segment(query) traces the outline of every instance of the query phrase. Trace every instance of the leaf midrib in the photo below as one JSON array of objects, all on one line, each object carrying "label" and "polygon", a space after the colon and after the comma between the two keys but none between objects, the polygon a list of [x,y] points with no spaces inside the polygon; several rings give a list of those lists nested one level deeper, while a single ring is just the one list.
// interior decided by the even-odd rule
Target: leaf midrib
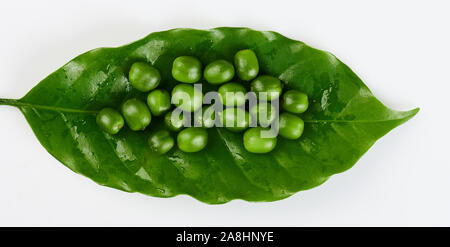
[{"label": "leaf midrib", "polygon": [[[60,112],[68,112],[73,113],[88,114],[90,115],[99,113],[95,110],[84,110],[69,108],[53,106],[35,104],[24,102],[14,99],[0,99],[0,105],[7,105],[19,107],[27,107],[40,109],[53,111]],[[368,123],[385,122],[398,120],[407,118],[416,114],[414,112],[410,115],[404,116],[397,118],[380,119],[356,120],[334,119],[320,119],[316,120],[312,119],[305,119],[304,122],[307,123],[317,124],[324,123]]]}]

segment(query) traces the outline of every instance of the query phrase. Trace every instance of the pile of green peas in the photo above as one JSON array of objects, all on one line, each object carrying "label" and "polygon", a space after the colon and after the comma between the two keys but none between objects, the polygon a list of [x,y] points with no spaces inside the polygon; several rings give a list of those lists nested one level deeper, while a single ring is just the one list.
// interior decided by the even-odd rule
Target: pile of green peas
[{"label": "pile of green peas", "polygon": [[[152,116],[162,116],[167,130],[159,130],[149,134],[148,143],[151,149],[160,154],[164,154],[173,148],[176,143],[179,149],[185,152],[198,152],[206,147],[208,140],[208,133],[206,129],[214,126],[216,122],[215,118],[216,114],[212,106],[203,107],[203,93],[192,85],[203,78],[210,84],[219,86],[217,91],[221,104],[226,107],[218,115],[223,126],[233,132],[244,132],[243,143],[246,150],[253,153],[268,153],[276,147],[277,141],[277,136],[264,137],[261,132],[269,130],[268,126],[277,125],[278,134],[284,138],[293,140],[300,138],[304,129],[304,122],[298,115],[308,110],[308,96],[303,92],[293,89],[283,92],[283,84],[278,78],[267,75],[259,75],[259,63],[256,55],[251,49],[245,49],[237,52],[234,57],[234,65],[226,60],[219,60],[209,63],[202,72],[202,64],[198,59],[192,56],[180,56],[173,61],[171,74],[175,80],[182,83],[175,86],[170,94],[167,90],[157,88],[161,81],[161,75],[156,68],[146,62],[136,62],[131,66],[128,79],[132,86],[142,92],[148,93],[146,103],[136,98],[127,99],[120,107],[120,111],[110,108],[104,108],[97,115],[96,120],[99,127],[104,131],[110,134],[117,134],[126,123],[132,131],[140,131],[145,130],[152,120]],[[187,120],[180,113],[177,118],[172,115],[172,103],[180,110],[190,113],[200,111],[194,118],[195,126],[201,127],[184,127]],[[247,87],[258,96],[258,103],[245,109],[247,98]],[[271,104],[272,100],[281,100],[282,112],[278,115],[277,109]],[[243,82],[231,81],[236,75]],[[170,132],[177,132],[176,141]],[[257,126],[251,127],[252,121]]]}]

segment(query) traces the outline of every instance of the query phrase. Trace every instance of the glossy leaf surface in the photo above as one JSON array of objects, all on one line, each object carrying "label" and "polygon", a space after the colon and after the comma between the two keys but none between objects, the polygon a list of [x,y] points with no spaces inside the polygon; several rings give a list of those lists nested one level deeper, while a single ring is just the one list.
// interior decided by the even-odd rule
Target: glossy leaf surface
[{"label": "glossy leaf surface", "polygon": [[[271,201],[283,199],[297,192],[317,186],[324,182],[332,175],[349,169],[373,145],[376,140],[417,113],[418,109],[405,112],[393,111],[378,101],[358,77],[344,64],[331,54],[310,47],[301,42],[289,39],[275,32],[262,32],[244,28],[219,28],[210,30],[178,29],[154,33],[143,39],[122,47],[95,49],[77,57],[47,77],[20,100],[0,100],[0,104],[15,105],[22,111],[42,145],[56,158],[69,168],[103,185],[130,192],[138,192],[157,197],[170,197],[180,194],[187,194],[203,202],[214,204],[227,202],[233,199],[241,199],[249,201]],[[135,132],[126,127],[116,135],[110,135],[100,130],[95,121],[95,113],[105,107],[118,108],[125,99],[135,97],[145,100],[146,95],[132,88],[127,78],[131,63],[138,61],[147,61],[160,70],[162,79],[159,87],[169,90],[178,83],[171,77],[171,63],[177,56],[188,55],[198,57],[204,65],[219,59],[233,60],[234,54],[239,50],[248,48],[256,52],[260,65],[260,73],[277,77],[285,83],[285,89],[297,89],[309,95],[310,105],[309,110],[301,115],[305,122],[304,135],[298,140],[279,139],[275,150],[267,154],[251,154],[243,148],[242,133],[235,133],[222,128],[207,128],[209,138],[208,147],[197,153],[184,153],[175,147],[163,156],[151,151],[147,145],[147,138],[153,130],[161,128],[162,117],[153,119],[150,128],[140,132]],[[204,89],[213,90],[218,89],[203,81]]]}]

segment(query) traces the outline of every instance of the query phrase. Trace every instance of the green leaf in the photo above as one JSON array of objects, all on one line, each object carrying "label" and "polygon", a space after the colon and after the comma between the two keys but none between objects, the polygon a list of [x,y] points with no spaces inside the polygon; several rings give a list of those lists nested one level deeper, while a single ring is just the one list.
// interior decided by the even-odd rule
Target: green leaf
[{"label": "green leaf", "polygon": [[[378,101],[358,77],[344,64],[331,54],[310,47],[301,42],[289,39],[275,32],[262,32],[244,28],[219,28],[210,30],[178,29],[154,33],[143,39],[122,47],[95,49],[77,57],[47,77],[20,100],[1,99],[0,104],[16,106],[22,111],[37,137],[50,154],[74,171],[90,178],[99,184],[130,192],[137,192],[158,197],[170,197],[180,194],[187,194],[203,202],[214,204],[227,202],[233,199],[241,199],[249,201],[271,201],[283,199],[299,191],[309,189],[322,184],[332,175],[347,170],[381,137],[416,114],[418,109],[405,112],[391,110]],[[110,135],[101,131],[96,125],[95,113],[104,107],[117,108],[125,98],[136,97],[145,99],[145,95],[132,88],[127,78],[131,63],[138,61],[147,61],[159,69],[163,78],[160,87],[170,90],[176,83],[170,75],[171,64],[175,57],[182,55],[191,55],[199,58],[204,65],[218,59],[232,61],[236,51],[248,48],[254,50],[258,56],[261,73],[275,76],[283,81],[287,89],[297,89],[307,93],[310,99],[310,109],[301,116],[305,121],[304,135],[298,140],[279,139],[276,149],[268,154],[253,154],[246,151],[242,143],[242,133],[234,133],[222,128],[209,128],[209,142],[207,148],[197,153],[184,153],[176,148],[163,155],[155,154],[147,147],[147,137],[152,130],[160,127],[161,118],[155,118],[149,129],[143,132],[135,132],[125,127],[118,135]],[[217,89],[204,84],[204,89]]]}]

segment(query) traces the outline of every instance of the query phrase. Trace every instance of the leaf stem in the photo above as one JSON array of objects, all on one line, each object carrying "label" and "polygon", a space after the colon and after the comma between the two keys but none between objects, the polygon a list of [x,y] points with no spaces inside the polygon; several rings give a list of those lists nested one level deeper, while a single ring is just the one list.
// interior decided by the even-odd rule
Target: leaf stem
[{"label": "leaf stem", "polygon": [[16,105],[18,101],[15,99],[8,99],[0,98],[0,105],[7,105],[14,106]]},{"label": "leaf stem", "polygon": [[6,99],[0,98],[0,105],[6,105],[18,107],[27,107],[40,109],[53,111],[62,112],[82,113],[83,114],[96,114],[97,112],[98,111],[90,110],[84,110],[68,108],[52,106],[42,105],[33,104],[19,101],[20,100],[12,99]]}]

